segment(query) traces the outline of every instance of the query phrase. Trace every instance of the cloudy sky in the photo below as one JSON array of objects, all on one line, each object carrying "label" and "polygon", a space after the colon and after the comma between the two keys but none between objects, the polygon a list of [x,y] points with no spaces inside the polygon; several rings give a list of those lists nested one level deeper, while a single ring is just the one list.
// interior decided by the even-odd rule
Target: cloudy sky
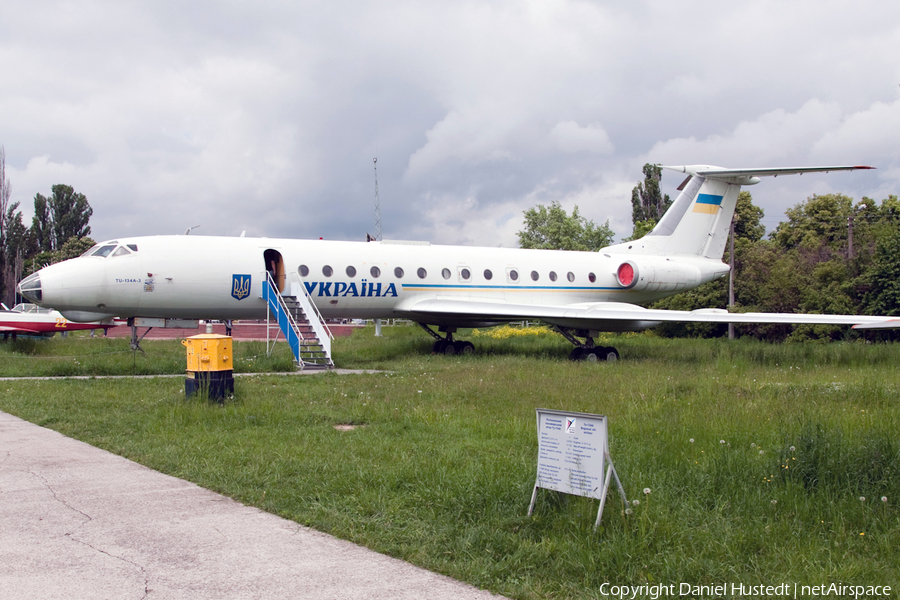
[{"label": "cloudy sky", "polygon": [[[631,234],[630,195],[645,162],[747,167],[872,164],[878,171],[768,179],[750,189],[771,230],[785,210],[815,193],[837,192],[880,199],[900,191],[900,3],[890,0],[750,0],[728,3],[701,0],[424,2],[148,1],[36,1],[5,4],[0,25],[0,133],[13,195],[30,221],[33,196],[63,182],[85,194],[95,211],[91,222],[94,238],[176,233],[201,223],[198,234],[362,240],[374,227],[374,156],[377,160],[383,237],[470,245],[515,246],[524,209],[557,200],[600,224],[607,220],[620,238]],[[662,183],[671,194],[682,178],[670,172]]]}]

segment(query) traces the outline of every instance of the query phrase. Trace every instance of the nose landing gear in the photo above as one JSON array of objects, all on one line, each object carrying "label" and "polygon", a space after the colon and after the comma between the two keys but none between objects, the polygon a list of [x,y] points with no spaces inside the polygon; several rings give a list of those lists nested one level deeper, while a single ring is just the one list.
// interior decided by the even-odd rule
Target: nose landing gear
[{"label": "nose landing gear", "polygon": [[139,350],[145,355],[143,348],[141,348],[140,343],[153,327],[149,327],[139,338],[138,333],[138,329],[135,323],[134,317],[127,318],[127,324],[131,330],[131,341],[130,346],[134,354]]}]

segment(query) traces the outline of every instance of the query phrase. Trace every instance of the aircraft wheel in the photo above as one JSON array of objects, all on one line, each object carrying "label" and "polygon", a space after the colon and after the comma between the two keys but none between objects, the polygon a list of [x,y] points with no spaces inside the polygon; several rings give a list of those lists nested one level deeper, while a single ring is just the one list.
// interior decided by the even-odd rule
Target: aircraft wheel
[{"label": "aircraft wheel", "polygon": [[455,353],[461,355],[469,355],[473,353],[475,348],[473,343],[466,341],[458,341],[453,343],[455,349]]},{"label": "aircraft wheel", "polygon": [[443,354],[449,356],[456,355],[457,351],[456,343],[449,341],[444,340],[444,345],[442,351]]},{"label": "aircraft wheel", "polygon": [[599,361],[600,357],[597,352],[597,348],[592,348],[590,349],[586,349],[583,351],[582,360],[593,363]]},{"label": "aircraft wheel", "polygon": [[615,348],[611,347],[605,347],[603,349],[605,356],[605,360],[608,362],[616,362],[619,358],[619,353]]},{"label": "aircraft wheel", "polygon": [[447,341],[442,339],[435,342],[433,346],[433,354],[443,354]]},{"label": "aircraft wheel", "polygon": [[576,347],[570,352],[569,359],[573,361],[579,361],[584,359],[584,353],[585,349],[582,347]]}]

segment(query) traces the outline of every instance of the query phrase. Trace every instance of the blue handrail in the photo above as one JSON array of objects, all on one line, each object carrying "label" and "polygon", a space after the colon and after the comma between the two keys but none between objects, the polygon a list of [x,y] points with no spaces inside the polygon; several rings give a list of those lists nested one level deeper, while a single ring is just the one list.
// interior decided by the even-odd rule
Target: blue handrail
[{"label": "blue handrail", "polygon": [[302,365],[303,361],[300,357],[300,339],[293,326],[291,317],[286,308],[280,294],[276,291],[274,282],[267,272],[267,283],[263,285],[262,294],[268,305],[270,311],[276,315],[276,319],[280,329],[288,342],[295,359]]}]

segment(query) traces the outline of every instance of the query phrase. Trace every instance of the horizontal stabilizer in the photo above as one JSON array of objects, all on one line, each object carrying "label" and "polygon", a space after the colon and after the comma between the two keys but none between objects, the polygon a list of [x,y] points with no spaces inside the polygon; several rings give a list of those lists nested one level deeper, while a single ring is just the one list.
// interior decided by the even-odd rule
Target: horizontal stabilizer
[{"label": "horizontal stabilizer", "polygon": [[750,185],[758,183],[758,177],[801,174],[808,173],[825,173],[837,171],[867,170],[876,168],[871,166],[859,165],[801,167],[752,168],[730,169],[708,165],[686,165],[684,166],[661,166],[661,168],[696,176],[720,180],[739,185]]}]

